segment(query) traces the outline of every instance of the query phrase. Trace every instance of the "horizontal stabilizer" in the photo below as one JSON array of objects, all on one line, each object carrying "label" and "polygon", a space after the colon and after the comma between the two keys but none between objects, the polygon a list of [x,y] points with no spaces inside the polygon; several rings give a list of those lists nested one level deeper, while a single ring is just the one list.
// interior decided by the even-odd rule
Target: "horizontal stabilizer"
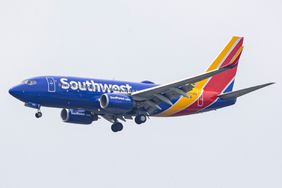
[{"label": "horizontal stabilizer", "polygon": [[275,83],[273,82],[269,83],[263,84],[262,85],[254,86],[249,88],[243,89],[236,91],[225,93],[218,96],[219,98],[224,99],[233,99],[244,95],[254,91],[265,87],[271,85]]}]

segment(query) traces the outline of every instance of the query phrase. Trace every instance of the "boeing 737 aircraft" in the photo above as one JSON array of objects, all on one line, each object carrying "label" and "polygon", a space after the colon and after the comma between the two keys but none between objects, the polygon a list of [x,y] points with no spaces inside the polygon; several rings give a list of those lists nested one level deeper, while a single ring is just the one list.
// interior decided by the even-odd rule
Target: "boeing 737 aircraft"
[{"label": "boeing 737 aircraft", "polygon": [[36,77],[25,80],[20,84],[10,89],[8,93],[25,103],[25,106],[37,109],[36,117],[39,118],[43,115],[40,110],[41,106],[49,107],[62,108],[61,117],[64,122],[80,124],[90,124],[101,117],[112,123],[111,128],[113,132],[117,132],[123,129],[122,121],[134,119],[137,124],[145,123],[149,116],[166,117],[187,115],[215,110],[235,104],[237,98],[248,93],[272,84],[268,83],[244,89],[233,91],[234,80],[238,66],[239,59],[243,49],[243,37],[233,37],[227,45],[211,65],[205,73],[178,81],[162,85],[156,84],[149,81],[145,81],[138,83],[123,81],[103,80],[99,79],[58,76],[44,76]]}]

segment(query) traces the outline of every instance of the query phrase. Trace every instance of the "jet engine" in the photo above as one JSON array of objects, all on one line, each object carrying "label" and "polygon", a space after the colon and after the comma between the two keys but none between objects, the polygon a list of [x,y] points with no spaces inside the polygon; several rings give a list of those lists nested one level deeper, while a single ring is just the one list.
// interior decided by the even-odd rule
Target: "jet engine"
[{"label": "jet engine", "polygon": [[100,106],[105,110],[111,112],[119,113],[123,113],[130,112],[135,107],[135,103],[132,97],[122,94],[110,93],[106,93],[108,94],[103,94],[100,99]]},{"label": "jet engine", "polygon": [[90,124],[94,121],[98,120],[98,116],[91,113],[91,112],[83,110],[67,109],[62,109],[61,113],[61,117],[64,122],[68,123],[81,124],[86,124],[84,125]]}]

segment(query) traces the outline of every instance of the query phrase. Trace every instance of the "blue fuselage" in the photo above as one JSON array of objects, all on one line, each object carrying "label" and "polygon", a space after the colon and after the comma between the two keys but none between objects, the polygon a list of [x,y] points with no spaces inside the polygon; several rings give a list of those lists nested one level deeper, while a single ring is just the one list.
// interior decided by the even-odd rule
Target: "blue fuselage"
[{"label": "blue fuselage", "polygon": [[35,104],[39,104],[41,106],[61,108],[86,109],[97,113],[102,111],[100,105],[99,100],[102,94],[107,93],[123,93],[128,94],[140,90],[156,86],[157,85],[149,82],[143,83],[138,83],[122,81],[105,80],[88,78],[69,77],[51,76],[47,76],[45,77],[36,77],[26,80],[22,83],[9,90],[11,94],[31,107]]}]

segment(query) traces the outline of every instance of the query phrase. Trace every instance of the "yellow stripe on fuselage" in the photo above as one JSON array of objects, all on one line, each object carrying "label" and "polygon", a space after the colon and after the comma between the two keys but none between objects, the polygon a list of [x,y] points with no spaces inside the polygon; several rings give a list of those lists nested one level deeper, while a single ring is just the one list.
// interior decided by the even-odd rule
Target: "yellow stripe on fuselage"
[{"label": "yellow stripe on fuselage", "polygon": [[[201,95],[203,91],[203,88],[206,84],[209,79],[205,79],[197,83],[196,87],[195,87],[190,91],[186,94],[191,97],[190,98],[182,97],[172,106],[168,109],[157,115],[160,116],[170,116],[186,108],[194,103]],[[234,45],[239,38],[240,37],[233,37],[229,43],[227,45],[217,57],[214,61],[210,66],[207,71],[207,72],[210,71],[217,69],[222,63],[222,62],[227,55],[230,51],[231,48],[235,46]]]}]

